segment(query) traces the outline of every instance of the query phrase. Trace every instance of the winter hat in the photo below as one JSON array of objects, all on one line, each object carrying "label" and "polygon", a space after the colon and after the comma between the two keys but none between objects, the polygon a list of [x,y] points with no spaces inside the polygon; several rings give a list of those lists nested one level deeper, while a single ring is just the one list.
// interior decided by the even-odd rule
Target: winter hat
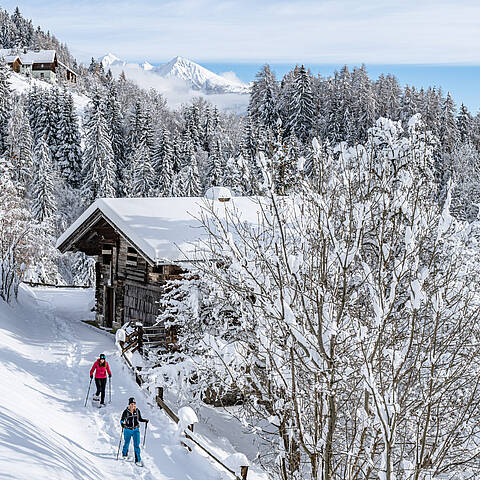
[{"label": "winter hat", "polygon": [[137,403],[136,402],[134,397],[130,397],[128,403],[129,405],[133,403]]},{"label": "winter hat", "polygon": [[103,354],[100,354],[99,358],[101,359],[105,359],[106,358],[105,354],[101,353]]}]

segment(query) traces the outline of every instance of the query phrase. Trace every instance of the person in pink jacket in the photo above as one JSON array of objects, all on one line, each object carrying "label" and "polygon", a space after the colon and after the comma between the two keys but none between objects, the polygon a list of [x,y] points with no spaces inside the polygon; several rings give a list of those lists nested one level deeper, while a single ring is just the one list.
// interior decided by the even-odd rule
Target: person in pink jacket
[{"label": "person in pink jacket", "polygon": [[97,396],[101,394],[101,400],[100,404],[105,406],[105,391],[107,380],[107,372],[109,377],[111,377],[111,373],[109,365],[106,359],[105,354],[102,353],[93,365],[90,371],[90,378],[92,378],[95,371],[95,382],[97,390],[95,395]]}]

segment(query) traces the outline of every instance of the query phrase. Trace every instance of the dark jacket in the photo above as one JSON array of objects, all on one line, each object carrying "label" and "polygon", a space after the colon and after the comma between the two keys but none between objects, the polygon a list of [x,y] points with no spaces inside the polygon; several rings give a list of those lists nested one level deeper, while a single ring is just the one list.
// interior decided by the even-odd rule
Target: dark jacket
[{"label": "dark jacket", "polygon": [[142,417],[139,409],[137,408],[134,413],[131,413],[128,406],[123,412],[121,419],[121,424],[126,428],[130,429],[134,429],[139,427],[139,422],[147,422],[148,420]]}]

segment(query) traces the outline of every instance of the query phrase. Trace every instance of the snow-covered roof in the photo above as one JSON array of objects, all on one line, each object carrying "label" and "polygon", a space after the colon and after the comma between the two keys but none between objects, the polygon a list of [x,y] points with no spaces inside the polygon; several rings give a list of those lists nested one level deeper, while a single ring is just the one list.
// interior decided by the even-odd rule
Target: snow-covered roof
[{"label": "snow-covered roof", "polygon": [[228,201],[231,199],[232,195],[229,189],[225,187],[221,187],[213,186],[206,191],[205,196],[207,198],[211,200],[219,200]]},{"label": "snow-covered roof", "polygon": [[67,70],[71,72],[76,75],[77,75],[77,73],[65,64],[59,61],[58,60],[58,64]]},{"label": "snow-covered roof", "polygon": [[4,58],[4,60],[8,63],[12,63],[16,60],[15,59],[19,58],[19,55],[15,53],[10,49],[0,49],[0,58]]},{"label": "snow-covered roof", "polygon": [[28,51],[25,53],[21,53],[19,54],[22,64],[27,65],[41,63],[52,63],[55,61],[56,51],[54,50],[41,50],[37,51]]},{"label": "snow-covered roof", "polygon": [[97,199],[58,239],[56,245],[58,249],[69,240],[91,216],[100,211],[103,217],[110,223],[149,260],[153,263],[169,263],[195,261],[203,258],[201,252],[203,243],[207,238],[207,234],[199,219],[201,215],[206,213],[205,207],[213,206],[216,214],[222,218],[233,212],[243,221],[254,224],[258,224],[258,214],[260,207],[261,197],[233,197],[228,201],[211,200],[204,197],[164,197],[160,198],[109,198]]}]

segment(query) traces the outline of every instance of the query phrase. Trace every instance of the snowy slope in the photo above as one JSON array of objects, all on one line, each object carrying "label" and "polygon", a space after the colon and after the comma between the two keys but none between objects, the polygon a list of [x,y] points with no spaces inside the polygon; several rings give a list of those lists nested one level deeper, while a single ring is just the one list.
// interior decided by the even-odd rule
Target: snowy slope
[{"label": "snowy slope", "polygon": [[[51,83],[32,78],[29,78],[22,74],[11,72],[10,79],[10,86],[13,91],[20,94],[25,94],[29,90],[35,86],[39,88],[48,89],[53,88]],[[66,88],[72,95],[77,112],[81,117],[90,99],[86,95],[80,94],[73,90]]]},{"label": "snowy slope", "polygon": [[[230,475],[218,469],[202,454],[195,450],[189,453],[178,443],[174,424],[157,407],[149,406],[147,400],[118,356],[111,336],[79,322],[92,316],[90,309],[93,299],[92,290],[48,289],[31,289],[22,285],[18,303],[10,306],[0,300],[0,447],[0,479],[66,480],[123,479],[165,480],[169,479],[212,480],[230,479]],[[135,396],[144,417],[150,418],[143,458],[146,468],[142,469],[129,462],[115,461],[120,435],[119,417],[131,395]],[[99,410],[84,404],[91,365],[101,351],[106,354],[112,370],[112,402],[107,408]],[[222,450],[217,452],[223,458],[233,452],[229,442],[221,439]],[[251,480],[266,478],[252,471]],[[141,430],[142,442],[144,430],[143,425]]]},{"label": "snowy slope", "polygon": [[[188,88],[210,94],[249,94],[249,86],[239,81],[237,82],[223,77],[212,72],[198,64],[184,57],[177,56],[165,64],[157,66],[153,66],[146,61],[139,65],[140,69],[150,72],[161,78],[179,80],[185,83]],[[116,67],[125,67],[127,64],[114,55],[110,53],[99,59],[105,69]]]}]

